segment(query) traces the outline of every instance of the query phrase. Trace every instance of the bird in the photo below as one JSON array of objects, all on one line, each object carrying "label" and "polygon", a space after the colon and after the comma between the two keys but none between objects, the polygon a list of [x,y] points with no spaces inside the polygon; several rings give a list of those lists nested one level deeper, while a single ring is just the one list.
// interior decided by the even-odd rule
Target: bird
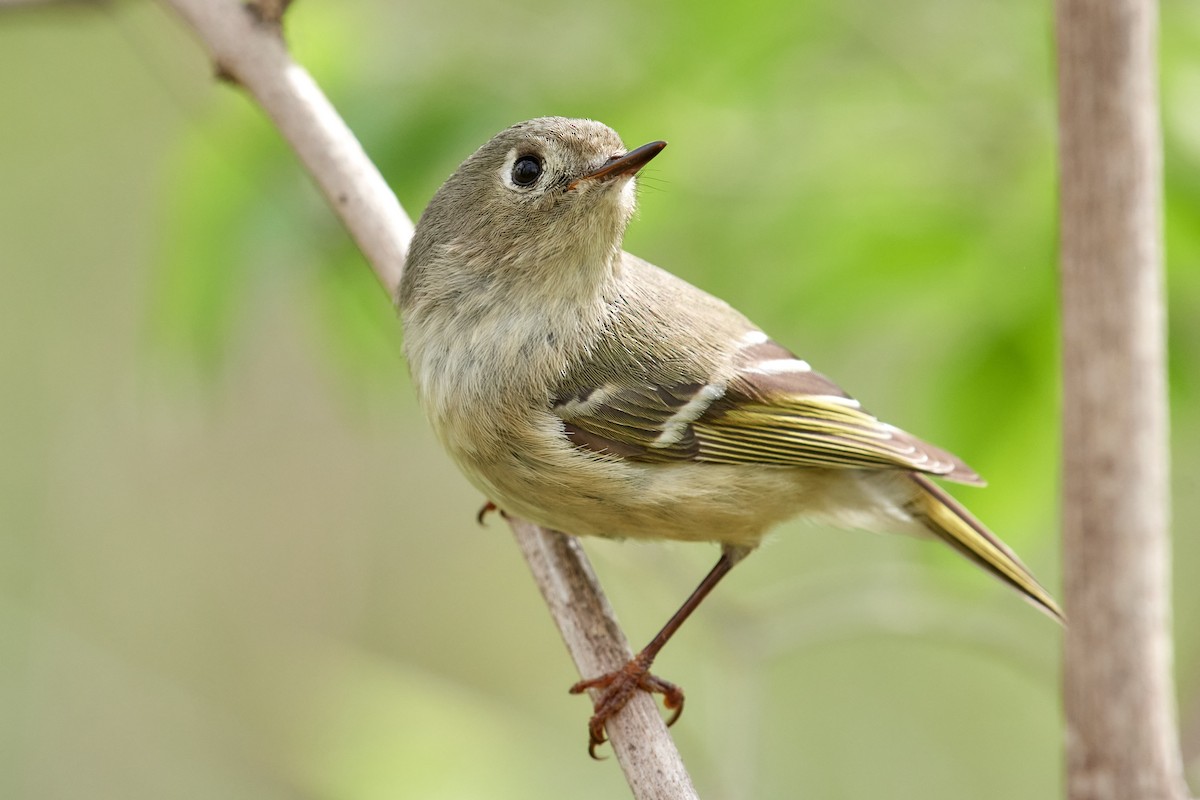
[{"label": "bird", "polygon": [[636,207],[636,174],[667,146],[662,140],[628,150],[614,129],[594,120],[542,116],[503,129],[462,162],[430,200],[417,224],[396,298],[410,374],[426,416],[441,443],[469,481],[503,512],[571,535],[719,543],[722,552],[716,564],[660,632],[620,670],[576,682],[570,691],[598,690],[588,727],[590,755],[606,740],[605,724],[638,690],[660,693],[674,723],[683,707],[683,690],[649,671],[657,654],[704,598],[779,523],[794,517],[843,528],[924,535],[941,539],[1056,620],[1064,620],[1058,605],[1009,547],[932,479],[982,486],[981,477],[956,456],[875,417],[846,392],[725,302],[623,249],[624,234]]}]

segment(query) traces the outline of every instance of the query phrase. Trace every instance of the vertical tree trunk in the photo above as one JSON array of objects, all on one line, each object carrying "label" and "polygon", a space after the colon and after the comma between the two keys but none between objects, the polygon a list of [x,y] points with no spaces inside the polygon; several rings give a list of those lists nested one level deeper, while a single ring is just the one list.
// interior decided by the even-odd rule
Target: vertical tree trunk
[{"label": "vertical tree trunk", "polygon": [[1067,779],[1069,800],[1179,800],[1186,795],[1174,713],[1169,606],[1168,466],[1161,216],[1161,149],[1157,99],[1156,8],[1153,0],[1056,0],[1060,106],[1061,221],[1064,385],[1064,590],[1067,618],[1064,683],[1067,726]]}]

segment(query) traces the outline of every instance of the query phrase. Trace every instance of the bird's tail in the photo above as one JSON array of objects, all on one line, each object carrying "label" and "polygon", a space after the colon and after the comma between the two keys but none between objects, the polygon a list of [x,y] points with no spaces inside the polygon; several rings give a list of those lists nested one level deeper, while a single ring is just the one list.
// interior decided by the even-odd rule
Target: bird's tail
[{"label": "bird's tail", "polygon": [[909,477],[917,484],[917,490],[907,509],[933,533],[980,566],[1017,590],[1034,605],[1060,623],[1066,622],[1063,613],[1054,599],[1039,583],[1015,554],[997,537],[955,500],[925,476],[914,473]]}]

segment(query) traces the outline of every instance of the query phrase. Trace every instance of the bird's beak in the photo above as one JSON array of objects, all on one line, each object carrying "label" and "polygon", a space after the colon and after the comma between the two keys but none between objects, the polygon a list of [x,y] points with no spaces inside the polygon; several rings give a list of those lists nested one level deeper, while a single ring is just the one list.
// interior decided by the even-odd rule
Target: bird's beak
[{"label": "bird's beak", "polygon": [[621,156],[609,159],[605,164],[598,169],[582,176],[571,183],[569,188],[574,189],[580,183],[584,181],[607,181],[618,177],[635,174],[666,147],[667,143],[663,141],[656,141],[637,148]]}]

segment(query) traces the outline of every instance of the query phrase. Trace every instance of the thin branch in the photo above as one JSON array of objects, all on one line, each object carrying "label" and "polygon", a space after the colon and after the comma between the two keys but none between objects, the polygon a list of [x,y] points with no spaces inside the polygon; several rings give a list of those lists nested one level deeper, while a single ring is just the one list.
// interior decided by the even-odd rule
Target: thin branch
[{"label": "thin branch", "polygon": [[[240,84],[261,106],[289,142],[359,246],[388,295],[394,298],[414,226],[380,174],[308,73],[290,58],[276,24],[265,22],[233,0],[161,0],[176,11],[196,33],[216,63],[219,75]],[[577,540],[512,518],[512,530],[581,677],[592,677],[620,667],[632,654]],[[681,759],[650,695],[640,693],[607,724],[612,746],[635,797],[641,800],[687,800],[697,796]],[[582,759],[586,740],[582,707],[578,734]]]},{"label": "thin branch", "polygon": [[[612,671],[624,665],[633,655],[577,539],[552,531],[548,531],[523,521],[511,519],[513,532],[581,676],[590,677]],[[636,798],[693,798],[697,796],[682,761],[651,696],[638,691],[622,711],[608,722],[607,729],[616,755]]]},{"label": "thin branch", "polygon": [[1059,62],[1063,351],[1063,506],[1065,601],[1068,619],[1064,664],[1064,698],[1067,726],[1067,787],[1070,800],[1175,800],[1186,796],[1175,716],[1171,669],[1167,411],[1162,246],[1162,160],[1157,89],[1157,12],[1153,0],[1057,0]]},{"label": "thin branch", "polygon": [[245,87],[288,141],[362,251],[388,295],[394,298],[414,226],[390,189],[357,140],[308,73],[291,59],[277,26],[232,0],[164,0],[195,31],[213,58],[218,74]]}]

